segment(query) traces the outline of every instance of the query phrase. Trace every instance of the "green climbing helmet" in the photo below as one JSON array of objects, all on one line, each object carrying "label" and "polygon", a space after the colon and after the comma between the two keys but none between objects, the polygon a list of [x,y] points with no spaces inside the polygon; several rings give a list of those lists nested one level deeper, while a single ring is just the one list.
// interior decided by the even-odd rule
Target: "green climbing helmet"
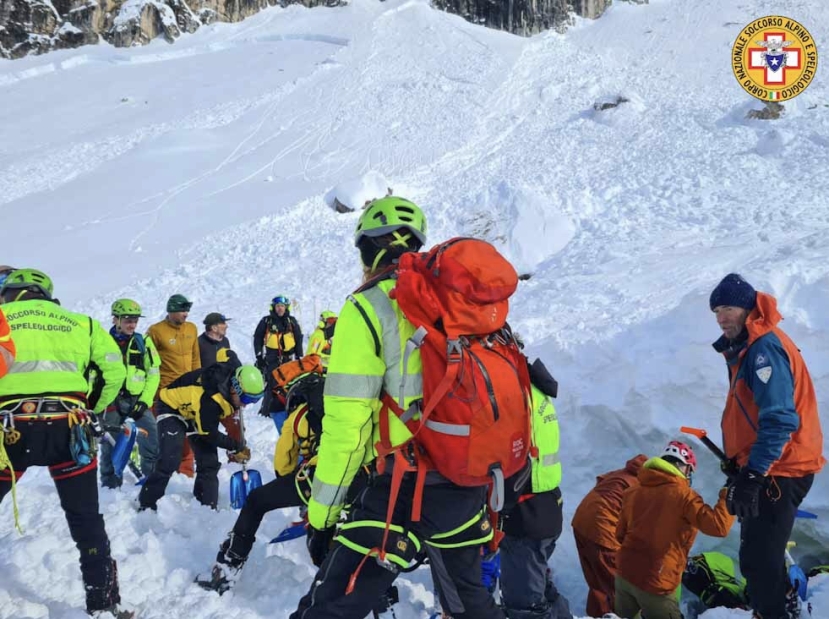
[{"label": "green climbing helmet", "polygon": [[369,203],[360,217],[355,233],[355,245],[358,245],[362,237],[373,237],[382,236],[404,228],[413,234],[423,246],[426,242],[427,222],[423,213],[417,205],[406,199],[394,196],[388,196]]},{"label": "green climbing helmet", "polygon": [[113,317],[142,317],[141,312],[142,311],[140,305],[134,300],[124,298],[116,300],[112,305],[111,309]]},{"label": "green climbing helmet", "polygon": [[326,324],[330,321],[335,322],[337,318],[337,315],[334,311],[326,310],[321,312],[320,316],[320,320],[318,324],[319,328],[324,328]]},{"label": "green climbing helmet", "polygon": [[235,372],[231,380],[231,384],[243,403],[244,404],[250,404],[258,401],[263,397],[265,388],[263,377],[259,369],[252,365],[241,365]]},{"label": "green climbing helmet", "polygon": [[11,289],[34,289],[40,292],[48,298],[52,299],[53,289],[53,284],[51,279],[43,272],[35,269],[17,269],[7,276],[0,290],[0,295]]}]

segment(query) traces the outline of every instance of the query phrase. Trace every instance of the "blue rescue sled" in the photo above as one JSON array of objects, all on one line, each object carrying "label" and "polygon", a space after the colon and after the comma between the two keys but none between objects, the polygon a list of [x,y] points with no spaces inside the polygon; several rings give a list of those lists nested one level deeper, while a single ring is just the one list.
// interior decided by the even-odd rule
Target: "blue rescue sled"
[{"label": "blue rescue sled", "polygon": [[818,518],[817,514],[812,513],[804,510],[798,509],[796,513],[796,518],[809,519],[816,519]]}]

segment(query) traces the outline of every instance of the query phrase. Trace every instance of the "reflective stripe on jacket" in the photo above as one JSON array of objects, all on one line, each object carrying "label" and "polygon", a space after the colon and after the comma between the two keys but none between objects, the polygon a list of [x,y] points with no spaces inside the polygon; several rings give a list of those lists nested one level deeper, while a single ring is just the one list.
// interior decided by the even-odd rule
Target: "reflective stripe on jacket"
[{"label": "reflective stripe on jacket", "polygon": [[[308,516],[312,526],[321,529],[335,524],[344,503],[347,490],[361,466],[370,462],[377,456],[373,446],[379,439],[378,423],[381,393],[385,391],[398,399],[403,391],[403,409],[422,397],[422,369],[420,353],[417,349],[409,355],[405,370],[406,380],[403,384],[404,369],[403,365],[406,343],[415,330],[388,294],[395,283],[391,280],[386,280],[363,292],[352,295],[342,309],[337,324],[337,346],[333,346],[325,385],[323,429]],[[411,438],[411,434],[394,413],[388,413],[391,444],[399,445]]]},{"label": "reflective stripe on jacket", "polygon": [[[122,356],[126,370],[126,379],[123,387],[127,394],[138,397],[138,401],[144,402],[148,407],[152,406],[160,381],[160,371],[161,359],[151,338],[144,338],[139,334],[134,334],[124,345],[122,349]],[[142,338],[144,346],[140,346],[137,338]]]},{"label": "reflective stripe on jacket", "polygon": [[124,382],[126,373],[118,346],[100,324],[89,316],[69,311],[49,300],[32,299],[4,304],[3,308],[16,346],[16,359],[6,376],[0,379],[0,397],[9,395],[86,394],[89,388],[86,374],[91,362],[98,366],[105,382],[95,412],[101,412],[116,398]]},{"label": "reflective stripe on jacket", "polygon": [[531,489],[533,493],[539,493],[551,491],[559,487],[562,476],[562,466],[559,456],[560,434],[556,411],[552,399],[533,385],[532,390],[532,397],[533,407],[531,421],[533,448],[531,455],[532,479]]}]

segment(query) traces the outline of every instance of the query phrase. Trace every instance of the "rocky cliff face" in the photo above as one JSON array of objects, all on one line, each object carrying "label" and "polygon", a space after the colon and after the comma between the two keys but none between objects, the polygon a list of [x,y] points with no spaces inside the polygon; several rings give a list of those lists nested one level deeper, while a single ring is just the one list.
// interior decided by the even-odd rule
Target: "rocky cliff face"
[{"label": "rocky cliff face", "polygon": [[[337,6],[349,0],[0,0],[0,58],[19,58],[27,55],[97,43],[102,39],[118,47],[142,45],[161,35],[171,43],[183,32],[193,33],[199,26],[217,21],[230,22],[240,21],[268,6],[293,4]],[[589,18],[598,18],[613,0],[432,0],[435,8],[458,14],[472,22],[526,36],[549,29],[564,27],[573,13]],[[649,0],[627,0],[644,4]]]},{"label": "rocky cliff face", "polygon": [[102,39],[118,47],[142,45],[159,36],[163,36],[168,42],[172,42],[183,32],[194,32],[199,26],[217,21],[236,22],[256,13],[266,7],[278,4],[302,4],[309,7],[318,5],[337,6],[344,0],[0,0],[0,58],[18,58],[29,54],[95,43]]},{"label": "rocky cliff face", "polygon": [[[565,27],[573,14],[592,19],[598,18],[614,0],[432,0],[434,7],[460,15],[472,22],[520,35],[527,36],[549,29]],[[626,0],[644,5],[649,0]]]}]

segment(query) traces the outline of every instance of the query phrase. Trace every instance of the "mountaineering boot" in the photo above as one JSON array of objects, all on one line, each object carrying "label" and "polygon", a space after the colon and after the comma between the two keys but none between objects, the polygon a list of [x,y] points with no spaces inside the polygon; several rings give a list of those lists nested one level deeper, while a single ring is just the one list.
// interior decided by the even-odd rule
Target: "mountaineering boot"
[{"label": "mountaineering boot", "polygon": [[247,552],[243,555],[233,551],[234,544],[243,547],[248,553],[252,544],[245,539],[231,532],[228,538],[222,543],[215,563],[212,568],[209,576],[198,575],[195,581],[203,589],[216,591],[221,595],[233,587],[239,577],[247,557]]},{"label": "mountaineering boot", "polygon": [[212,568],[210,576],[205,576],[199,575],[195,581],[202,589],[215,591],[222,595],[234,586],[240,575],[241,569],[232,567],[232,566],[220,563],[215,563]]}]

